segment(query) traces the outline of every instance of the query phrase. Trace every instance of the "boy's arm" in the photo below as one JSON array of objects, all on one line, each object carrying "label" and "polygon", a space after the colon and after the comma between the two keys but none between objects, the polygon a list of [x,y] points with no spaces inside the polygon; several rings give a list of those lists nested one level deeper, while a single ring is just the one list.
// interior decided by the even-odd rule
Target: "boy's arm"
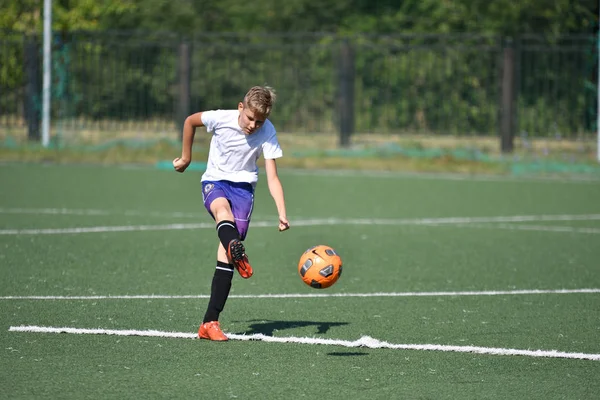
[{"label": "boy's arm", "polygon": [[195,129],[198,127],[204,126],[201,118],[202,112],[198,112],[187,117],[184,123],[183,129],[182,146],[182,152],[181,157],[175,158],[173,162],[174,169],[178,172],[184,172],[191,162],[192,158],[192,147],[195,134]]},{"label": "boy's arm", "polygon": [[267,177],[267,181],[270,193],[274,200],[276,205],[279,217],[279,230],[282,231],[289,229],[289,223],[287,219],[285,201],[283,188],[277,173],[276,161],[273,159],[265,159],[265,168]]}]

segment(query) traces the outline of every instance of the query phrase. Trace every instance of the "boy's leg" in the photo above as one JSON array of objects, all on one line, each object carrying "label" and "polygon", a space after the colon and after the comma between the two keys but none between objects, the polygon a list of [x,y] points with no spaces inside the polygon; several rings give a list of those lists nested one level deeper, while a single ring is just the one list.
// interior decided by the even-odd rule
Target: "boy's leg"
[{"label": "boy's leg", "polygon": [[199,329],[198,334],[200,338],[218,341],[224,341],[228,340],[221,330],[218,322],[219,316],[224,307],[230,291],[233,274],[233,265],[224,262],[218,261],[213,278],[211,288],[211,294],[207,309],[202,324]]},{"label": "boy's leg", "polygon": [[235,222],[235,226],[239,234],[239,240],[232,240],[227,248],[228,252],[228,256],[242,277],[249,278],[253,272],[248,260],[242,241],[246,238],[254,203],[254,190],[251,184],[245,183],[229,183],[226,187],[228,203]]},{"label": "boy's leg", "polygon": [[217,225],[217,233],[221,243],[226,251],[225,257],[219,256],[218,261],[227,262],[231,262],[243,278],[247,278],[251,277],[253,272],[248,260],[244,247],[241,241],[244,239],[247,228],[247,220],[241,220],[241,230],[236,224],[236,218],[232,210],[232,203],[248,203],[248,199],[253,200],[251,191],[248,196],[246,192],[237,190],[231,183],[221,181],[219,182],[202,182],[204,205],[214,219]]},{"label": "boy's leg", "polygon": [[[253,273],[252,267],[250,266],[237,226],[228,200],[224,198],[217,198],[210,204],[210,210],[214,217],[217,224],[217,232],[222,245],[226,252],[227,259],[230,260],[233,265],[238,271],[243,278],[250,278]],[[221,258],[219,261],[223,261]]]},{"label": "boy's leg", "polygon": [[[218,341],[225,341],[229,339],[221,331],[218,319],[220,314],[224,307],[230,291],[234,266],[243,278],[249,278],[252,274],[252,270],[245,253],[245,249],[241,241],[245,238],[253,203],[253,193],[246,191],[237,191],[226,184],[218,182],[203,182],[203,196],[205,206],[215,220],[220,243],[217,254],[217,265],[211,287],[211,295],[203,323],[200,327],[198,333],[200,338]],[[238,215],[232,211],[232,203],[240,203],[241,206],[236,208]],[[245,217],[243,209],[249,209]],[[236,221],[240,221],[240,227],[237,226]],[[229,197],[234,200],[230,203]]]},{"label": "boy's leg", "polygon": [[207,309],[202,323],[217,321],[222,310],[223,310],[230,291],[233,274],[233,265],[217,261],[217,264],[213,278],[211,288],[211,295]]}]

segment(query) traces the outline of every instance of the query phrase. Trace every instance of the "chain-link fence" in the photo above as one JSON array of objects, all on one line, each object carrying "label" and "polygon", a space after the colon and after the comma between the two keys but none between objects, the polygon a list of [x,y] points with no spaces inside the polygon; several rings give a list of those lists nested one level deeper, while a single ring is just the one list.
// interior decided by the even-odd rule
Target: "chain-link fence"
[{"label": "chain-link fence", "polygon": [[[280,99],[271,118],[281,133],[315,133],[337,136],[342,144],[350,144],[353,134],[411,134],[503,136],[526,135],[530,137],[593,137],[596,130],[597,60],[597,42],[594,36],[562,36],[558,37],[526,36],[511,39],[494,36],[456,35],[429,35],[345,36],[318,34],[276,35],[208,34],[184,37],[168,33],[80,32],[54,36],[52,43],[52,140],[63,145],[101,143],[113,139],[134,138],[138,139],[177,138],[186,115],[194,111],[235,107],[250,86],[268,84],[276,88]],[[42,64],[40,37],[3,32],[0,37],[0,130],[3,136],[36,139],[40,137]]]}]

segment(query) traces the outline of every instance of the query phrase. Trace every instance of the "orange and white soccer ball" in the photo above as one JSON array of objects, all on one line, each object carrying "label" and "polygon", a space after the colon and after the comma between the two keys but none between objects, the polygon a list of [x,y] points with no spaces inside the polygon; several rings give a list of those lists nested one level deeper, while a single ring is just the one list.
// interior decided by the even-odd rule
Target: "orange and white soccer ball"
[{"label": "orange and white soccer ball", "polygon": [[321,289],[329,287],[335,283],[339,278],[342,272],[342,259],[333,248],[326,245],[317,245],[305,251],[300,258],[298,266],[298,271],[304,283],[314,288]]}]

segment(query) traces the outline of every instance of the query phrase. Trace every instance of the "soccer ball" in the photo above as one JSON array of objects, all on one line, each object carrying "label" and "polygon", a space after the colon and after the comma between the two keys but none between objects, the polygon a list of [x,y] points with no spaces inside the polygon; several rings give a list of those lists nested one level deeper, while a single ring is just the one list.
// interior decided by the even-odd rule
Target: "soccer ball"
[{"label": "soccer ball", "polygon": [[300,258],[298,266],[298,271],[304,283],[314,288],[321,289],[329,287],[337,281],[342,272],[342,261],[340,257],[333,248],[325,245],[317,245],[305,251]]}]

